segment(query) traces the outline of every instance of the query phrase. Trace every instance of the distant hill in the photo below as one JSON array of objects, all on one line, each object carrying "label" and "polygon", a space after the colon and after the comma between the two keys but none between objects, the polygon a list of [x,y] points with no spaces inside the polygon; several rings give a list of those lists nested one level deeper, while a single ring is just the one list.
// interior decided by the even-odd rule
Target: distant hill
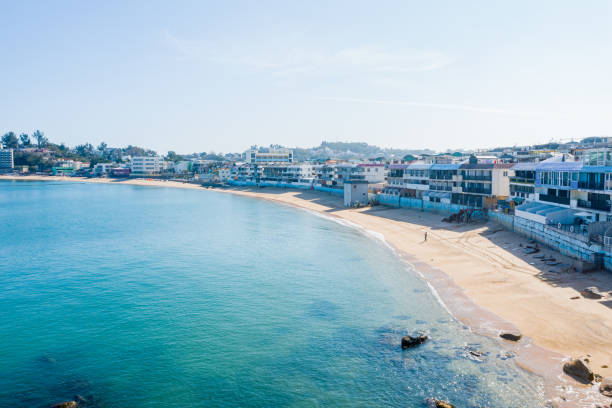
[{"label": "distant hill", "polygon": [[434,150],[424,149],[425,150],[384,148],[360,142],[331,142],[323,141],[320,146],[309,148],[293,148],[295,160],[300,161],[310,160],[341,159],[348,160],[355,159],[359,160],[380,158],[385,159],[394,159],[399,160],[409,154],[415,155],[426,154],[434,154]]}]

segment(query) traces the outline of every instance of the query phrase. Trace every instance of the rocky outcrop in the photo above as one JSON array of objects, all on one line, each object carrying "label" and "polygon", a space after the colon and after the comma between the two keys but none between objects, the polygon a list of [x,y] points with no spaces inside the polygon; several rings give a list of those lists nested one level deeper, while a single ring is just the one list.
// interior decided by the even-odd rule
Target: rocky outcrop
[{"label": "rocky outcrop", "polygon": [[610,397],[612,397],[612,377],[605,377],[601,382],[599,389],[601,393],[605,396]]},{"label": "rocky outcrop", "polygon": [[405,349],[415,347],[423,343],[428,340],[428,336],[427,335],[419,334],[421,335],[411,336],[406,336],[402,337],[401,345],[402,349]]},{"label": "rocky outcrop", "polygon": [[590,368],[587,361],[583,358],[576,358],[578,359],[573,359],[567,362],[563,365],[563,371],[567,374],[571,376],[575,379],[583,383],[589,383],[593,381],[595,377],[593,372]]},{"label": "rocky outcrop", "polygon": [[522,338],[522,334],[520,332],[516,331],[510,331],[506,332],[501,332],[500,337],[506,340],[513,341],[518,341]]},{"label": "rocky outcrop", "polygon": [[581,295],[586,298],[593,299],[599,299],[603,298],[604,295],[600,292],[598,288],[594,286],[590,287],[588,287],[581,291]]},{"label": "rocky outcrop", "polygon": [[52,408],[77,408],[78,406],[77,402],[75,401],[68,401],[60,403],[59,403],[52,406]]},{"label": "rocky outcrop", "polygon": [[455,408],[455,406],[448,402],[440,400],[433,398],[428,398],[426,401],[429,407],[432,408]]}]

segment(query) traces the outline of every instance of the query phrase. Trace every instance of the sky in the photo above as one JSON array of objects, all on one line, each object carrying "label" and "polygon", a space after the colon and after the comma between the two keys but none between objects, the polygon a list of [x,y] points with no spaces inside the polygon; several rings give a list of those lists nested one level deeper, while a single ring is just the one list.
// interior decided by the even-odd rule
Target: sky
[{"label": "sky", "polygon": [[386,147],[444,150],[449,149],[521,145],[612,134],[612,1],[408,1],[232,1],[28,1],[0,0],[0,131],[30,132],[40,128],[51,141],[70,145],[105,142],[110,146],[140,145],[162,152],[241,152],[253,145],[317,146],[322,141],[359,141]]}]

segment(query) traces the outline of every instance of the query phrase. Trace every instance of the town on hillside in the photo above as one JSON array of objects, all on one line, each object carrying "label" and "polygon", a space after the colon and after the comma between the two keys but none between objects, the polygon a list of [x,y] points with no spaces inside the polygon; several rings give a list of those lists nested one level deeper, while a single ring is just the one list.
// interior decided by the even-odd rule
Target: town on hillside
[{"label": "town on hillside", "polygon": [[[512,229],[530,236],[561,248],[565,245],[573,257],[601,263],[601,251],[591,248],[594,243],[607,250],[612,246],[612,137],[590,137],[577,141],[530,146],[497,148],[478,151],[461,151],[440,153],[382,149],[362,143],[322,143],[321,147],[310,149],[291,149],[276,145],[265,147],[253,146],[242,153],[216,154],[199,153],[180,155],[170,151],[165,157],[139,147],[112,148],[103,143],[95,149],[90,143],[71,148],[49,142],[42,132],[36,131],[31,137],[10,132],[2,136],[3,147],[0,151],[0,172],[5,173],[84,177],[147,178],[175,180],[211,186],[277,187],[316,190],[344,197],[345,206],[387,205],[391,206],[445,211],[455,220],[475,218],[482,212],[494,217],[512,216]],[[570,244],[561,243],[567,236]],[[366,158],[364,154],[376,156]]]}]

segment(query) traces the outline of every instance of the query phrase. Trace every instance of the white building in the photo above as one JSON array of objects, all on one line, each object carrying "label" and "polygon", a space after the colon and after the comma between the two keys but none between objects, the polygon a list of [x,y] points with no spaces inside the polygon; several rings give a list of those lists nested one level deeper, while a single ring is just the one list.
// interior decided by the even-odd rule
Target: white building
[{"label": "white building", "polygon": [[[180,173],[187,173],[191,171],[193,164],[191,161],[184,160],[175,163],[171,162],[168,162],[169,164],[172,163],[172,169],[175,173],[179,174]],[[170,166],[168,166],[169,171],[170,170]]]},{"label": "white building", "polygon": [[14,167],[14,162],[13,149],[0,149],[0,172],[12,171]]},{"label": "white building", "polygon": [[231,176],[231,172],[230,168],[226,167],[227,168],[219,168],[218,172],[218,176],[219,182],[223,183],[227,182],[230,178]]},{"label": "white building", "polygon": [[359,174],[363,176],[363,178],[371,184],[376,184],[385,182],[387,171],[384,164],[379,164],[365,163],[363,164],[358,164]]},{"label": "white building", "polygon": [[113,163],[98,163],[94,166],[93,170],[93,174],[96,176],[108,175],[110,172],[111,168],[117,166]]},{"label": "white building", "polygon": [[293,163],[293,150],[278,147],[258,148],[255,146],[245,152],[245,162],[249,164],[281,163]]},{"label": "white building", "polygon": [[348,207],[361,206],[367,205],[369,203],[368,188],[368,182],[365,180],[346,180],[343,187],[344,189],[344,205]]},{"label": "white building", "polygon": [[131,173],[137,175],[149,175],[160,174],[163,168],[163,162],[161,158],[157,156],[137,156],[131,158]]}]

